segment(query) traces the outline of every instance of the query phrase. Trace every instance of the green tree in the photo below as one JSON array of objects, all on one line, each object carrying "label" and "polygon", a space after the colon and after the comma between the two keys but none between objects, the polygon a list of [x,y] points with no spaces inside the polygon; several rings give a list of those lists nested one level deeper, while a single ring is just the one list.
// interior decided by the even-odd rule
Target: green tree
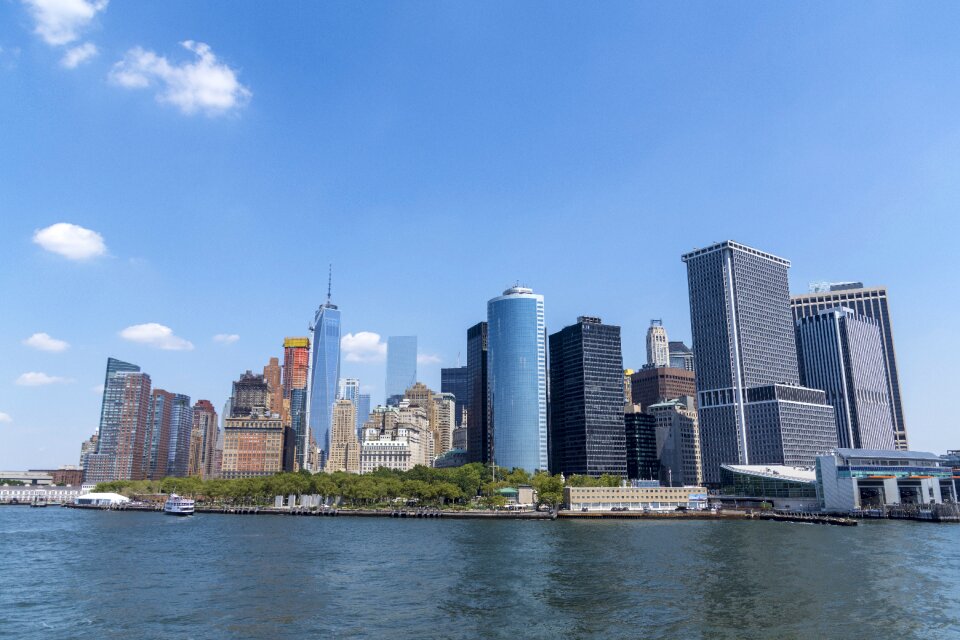
[{"label": "green tree", "polygon": [[539,472],[533,478],[531,483],[537,493],[537,501],[538,505],[542,504],[554,508],[563,503],[563,483],[559,475],[554,475],[544,472]]}]

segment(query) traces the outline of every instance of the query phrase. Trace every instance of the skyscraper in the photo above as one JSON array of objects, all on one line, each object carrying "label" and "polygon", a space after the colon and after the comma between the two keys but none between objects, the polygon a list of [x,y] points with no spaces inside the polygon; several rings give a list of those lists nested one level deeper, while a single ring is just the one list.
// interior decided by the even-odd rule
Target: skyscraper
[{"label": "skyscraper", "polygon": [[193,410],[190,397],[183,394],[174,394],[171,406],[171,414],[170,437],[168,448],[167,476],[185,477],[189,475],[189,465],[191,436],[193,429]]},{"label": "skyscraper", "polygon": [[796,325],[801,379],[806,386],[824,390],[828,401],[835,409],[839,446],[846,448],[893,450],[895,433],[885,372],[881,332],[878,321],[845,308],[835,308],[798,319]]},{"label": "skyscraper", "polygon": [[692,351],[683,341],[669,341],[669,349],[670,367],[675,368],[684,369],[693,372],[695,371],[695,359]]},{"label": "skyscraper", "polygon": [[836,446],[836,429],[832,411],[822,391],[800,387],[795,336],[790,310],[787,271],[791,263],[782,258],[729,240],[685,254],[682,259],[687,264],[692,335],[696,362],[696,376],[704,481],[715,486],[720,480],[721,463],[813,466],[816,456]]},{"label": "skyscraper", "polygon": [[[262,375],[254,375],[248,370],[233,385],[233,395],[229,404],[229,414],[224,417],[223,444],[220,476],[227,479],[271,475],[284,471],[292,471],[294,467],[294,439],[292,429],[284,423],[280,415],[268,410],[268,386]],[[294,389],[290,394],[303,394],[306,390]]]},{"label": "skyscraper", "polygon": [[284,411],[283,407],[284,391],[282,383],[281,367],[279,363],[279,359],[275,357],[271,357],[268,363],[263,370],[264,379],[268,383],[270,402],[269,406],[272,412],[283,415]]},{"label": "skyscraper", "polygon": [[647,367],[665,367],[670,366],[669,349],[667,333],[660,319],[652,319],[646,335]]},{"label": "skyscraper", "polygon": [[467,408],[467,459],[471,462],[489,463],[492,441],[489,430],[488,359],[488,322],[480,322],[467,330],[467,363],[469,383],[469,404]]},{"label": "skyscraper", "polygon": [[401,396],[416,382],[417,374],[417,336],[390,336],[387,341],[387,356],[385,390],[386,397]]},{"label": "skyscraper", "polygon": [[356,427],[359,439],[362,440],[362,432],[363,426],[366,422],[370,414],[371,408],[371,398],[369,394],[358,394],[356,404],[357,410]]},{"label": "skyscraper", "polygon": [[644,408],[656,419],[656,435],[657,457],[660,463],[660,481],[668,486],[699,486],[702,482],[701,454],[697,412],[693,397],[684,396]]},{"label": "skyscraper", "polygon": [[331,433],[331,445],[325,468],[326,473],[341,471],[351,473],[360,473],[360,444],[356,435],[356,407],[353,401],[343,398],[336,401],[333,412],[333,423]]},{"label": "skyscraper", "polygon": [[149,375],[141,373],[138,366],[108,357],[97,443],[97,452],[88,456],[83,481],[93,483],[124,479],[144,479],[146,475],[145,454],[149,451],[148,440],[151,381]]},{"label": "skyscraper", "polygon": [[174,394],[161,389],[154,389],[151,395],[149,415],[150,431],[150,446],[147,467],[147,477],[156,480],[162,479],[169,475],[167,466],[168,464],[171,426],[171,416]]},{"label": "skyscraper", "polygon": [[[217,413],[209,400],[200,399],[196,402],[193,408],[193,426],[189,475],[199,475],[205,478],[213,477],[215,472],[214,464],[215,450],[219,432]],[[273,396],[273,390],[271,386],[271,399]]]},{"label": "skyscraper", "polygon": [[896,448],[902,450],[908,450],[908,443],[893,336],[892,319],[889,307],[889,297],[885,287],[865,287],[859,282],[834,284],[823,287],[817,287],[812,293],[791,297],[794,320],[815,315],[824,310],[840,306],[852,309],[856,314],[874,319],[878,322],[881,332],[886,384],[891,406]]},{"label": "skyscraper", "polygon": [[516,286],[506,290],[503,294],[488,301],[488,367],[490,402],[490,427],[493,437],[493,457],[497,465],[508,468],[522,468],[530,472],[548,469],[547,431],[547,385],[544,298],[528,288]]},{"label": "skyscraper", "polygon": [[469,370],[467,366],[461,366],[463,367],[441,368],[441,392],[453,394],[455,398],[456,408],[456,427],[461,427],[463,419],[463,410],[469,407],[470,401],[469,395],[470,387]]},{"label": "skyscraper", "polygon": [[311,328],[313,335],[312,381],[310,387],[309,430],[313,432],[319,445],[325,452],[329,450],[329,434],[331,425],[333,404],[335,400],[340,369],[341,312],[331,301],[331,286],[328,280],[327,301],[318,308]]},{"label": "skyscraper", "polygon": [[627,477],[624,420],[624,383],[619,326],[601,324],[600,318],[580,317],[577,323],[551,335],[549,339],[550,357],[550,471],[556,473],[597,476],[608,474]]},{"label": "skyscraper", "polygon": [[684,396],[696,396],[696,385],[694,372],[684,369],[669,367],[647,367],[633,373],[630,378],[631,392],[631,402],[639,404],[645,409],[650,405]]},{"label": "skyscraper", "polygon": [[310,339],[306,337],[286,337],[283,344],[284,351],[283,387],[285,411],[271,409],[275,413],[280,413],[292,430],[294,441],[294,453],[296,464],[299,468],[305,468],[309,450],[309,430],[307,422],[307,385],[309,377],[309,365]]},{"label": "skyscraper", "polygon": [[640,405],[632,405],[628,404],[624,406],[625,435],[626,441],[627,477],[632,480],[658,480],[660,465],[657,457],[656,418],[649,414],[642,412]]},{"label": "skyscraper", "polygon": [[339,380],[337,397],[338,400],[343,399],[356,403],[359,393],[359,380],[356,378],[342,378]]}]

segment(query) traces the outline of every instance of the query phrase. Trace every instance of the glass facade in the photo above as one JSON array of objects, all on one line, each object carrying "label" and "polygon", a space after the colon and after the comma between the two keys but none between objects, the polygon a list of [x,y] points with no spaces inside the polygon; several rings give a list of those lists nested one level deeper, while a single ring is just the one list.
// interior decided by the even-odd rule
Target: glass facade
[{"label": "glass facade", "polygon": [[441,392],[454,394],[456,406],[456,427],[461,427],[463,419],[463,409],[468,407],[470,394],[469,371],[467,366],[462,367],[448,368],[441,368]]},{"label": "glass facade", "polygon": [[526,288],[514,287],[488,302],[488,359],[490,422],[493,438],[493,456],[497,465],[509,468],[522,468],[530,472],[548,469],[547,431],[547,386],[545,321],[543,297]]},{"label": "glass facade", "polygon": [[660,472],[660,464],[657,455],[656,418],[652,415],[638,411],[624,414],[625,430],[627,473],[630,480],[658,480]]},{"label": "glass facade", "polygon": [[186,477],[188,473],[190,450],[190,442],[193,425],[193,409],[190,396],[182,394],[174,394],[171,409],[170,435],[168,449],[167,476]]},{"label": "glass facade", "polygon": [[743,497],[792,498],[817,499],[817,484],[815,480],[807,481],[794,480],[755,473],[744,473],[724,467],[721,470],[721,491],[723,495]]},{"label": "glass facade", "polygon": [[469,400],[467,420],[467,455],[469,462],[478,462],[486,464],[490,461],[491,440],[489,431],[488,372],[488,322],[480,322],[467,330],[467,362],[469,389]]},{"label": "glass facade", "polygon": [[417,376],[417,336],[390,336],[387,342],[387,358],[385,392],[387,398],[394,396],[403,396],[407,389],[415,384]]},{"label": "glass facade", "polygon": [[620,333],[620,327],[602,324],[598,318],[580,318],[578,323],[550,336],[550,468],[553,473],[596,475],[610,474],[625,477],[627,473],[623,408],[624,386]]},{"label": "glass facade", "polygon": [[340,372],[341,313],[337,307],[331,303],[328,296],[328,301],[317,310],[312,328],[313,334],[313,351],[311,363],[311,380],[309,402],[309,427],[296,435],[298,450],[307,452],[310,439],[310,431],[314,433],[318,444],[326,454],[329,450],[329,440],[333,406],[336,396]]}]

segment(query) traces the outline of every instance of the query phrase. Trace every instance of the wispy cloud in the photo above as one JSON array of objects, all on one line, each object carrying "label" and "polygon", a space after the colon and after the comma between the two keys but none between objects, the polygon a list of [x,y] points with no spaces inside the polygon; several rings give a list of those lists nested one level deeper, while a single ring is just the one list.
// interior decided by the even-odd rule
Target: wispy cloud
[{"label": "wispy cloud", "polygon": [[28,372],[22,374],[16,379],[15,384],[22,386],[43,386],[53,384],[74,382],[69,378],[57,376],[51,376],[45,373],[39,372]]},{"label": "wispy cloud", "polygon": [[125,340],[165,350],[191,350],[195,347],[190,341],[175,335],[172,329],[158,323],[146,323],[131,326],[122,330],[119,334]]},{"label": "wispy cloud", "polygon": [[251,90],[239,82],[235,70],[219,60],[208,44],[186,40],[179,44],[196,55],[196,61],[180,63],[172,62],[165,57],[137,46],[129,50],[121,61],[115,64],[110,74],[111,81],[124,88],[138,89],[157,87],[156,100],[175,105],[184,114],[191,115],[199,112],[208,115],[220,115],[244,106],[252,95]]},{"label": "wispy cloud", "polygon": [[13,421],[12,417],[8,414],[4,412],[0,412],[0,423],[9,423],[13,422]]},{"label": "wispy cloud", "polygon": [[82,32],[101,11],[105,10],[108,4],[108,0],[22,0],[35,20],[35,32],[48,44],[52,46],[62,46],[78,40]]},{"label": "wispy cloud", "polygon": [[35,333],[28,338],[23,340],[23,344],[42,351],[55,352],[62,352],[68,349],[70,345],[66,341],[57,339],[52,337],[46,333]]},{"label": "wispy cloud", "polygon": [[417,359],[417,364],[427,365],[438,364],[442,362],[441,358],[439,356],[431,354],[418,354]]},{"label": "wispy cloud", "polygon": [[341,354],[346,362],[369,363],[383,362],[386,356],[387,346],[378,333],[362,331],[355,334],[349,333],[341,337]]},{"label": "wispy cloud", "polygon": [[87,42],[67,50],[61,61],[61,65],[68,69],[72,69],[96,56],[98,52],[97,48],[93,43]]},{"label": "wispy cloud", "polygon": [[106,254],[106,246],[103,237],[95,231],[70,223],[60,222],[35,231],[32,241],[46,250],[60,255],[72,260],[85,260]]},{"label": "wispy cloud", "polygon": [[241,337],[237,334],[218,334],[213,336],[213,341],[221,344],[228,345],[236,343]]}]

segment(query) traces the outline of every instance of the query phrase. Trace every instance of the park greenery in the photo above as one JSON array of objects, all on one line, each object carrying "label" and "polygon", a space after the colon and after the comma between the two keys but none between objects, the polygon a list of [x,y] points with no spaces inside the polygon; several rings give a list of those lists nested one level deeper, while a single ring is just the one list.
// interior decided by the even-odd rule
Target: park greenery
[{"label": "park greenery", "polygon": [[473,463],[455,468],[435,468],[417,466],[406,472],[384,468],[362,475],[341,472],[312,474],[305,471],[239,479],[202,479],[198,477],[168,477],[161,480],[120,480],[97,484],[96,491],[120,493],[131,498],[149,499],[158,495],[174,493],[193,498],[204,504],[237,506],[270,505],[277,495],[320,495],[329,503],[338,503],[341,507],[366,508],[388,507],[399,504],[445,508],[502,508],[507,502],[500,490],[525,485],[533,486],[537,495],[537,504],[553,508],[563,503],[563,486],[619,486],[621,479],[615,476],[594,477],[573,475],[567,478],[543,472],[532,475],[521,469],[490,468],[478,463]]}]

